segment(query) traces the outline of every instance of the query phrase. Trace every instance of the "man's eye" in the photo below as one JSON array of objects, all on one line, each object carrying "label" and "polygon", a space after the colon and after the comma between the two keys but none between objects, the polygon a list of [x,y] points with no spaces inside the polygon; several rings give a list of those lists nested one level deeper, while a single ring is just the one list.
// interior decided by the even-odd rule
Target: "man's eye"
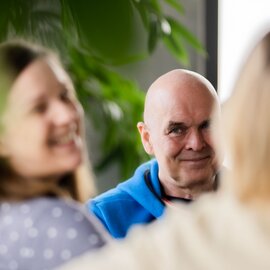
[{"label": "man's eye", "polygon": [[174,127],[169,130],[169,134],[177,135],[181,135],[185,133],[186,129],[187,128],[179,127]]},{"label": "man's eye", "polygon": [[175,128],[171,129],[170,133],[174,133],[179,134],[183,132],[184,131],[180,128]]},{"label": "man's eye", "polygon": [[208,129],[210,126],[210,121],[206,121],[204,122],[200,125],[200,129]]}]

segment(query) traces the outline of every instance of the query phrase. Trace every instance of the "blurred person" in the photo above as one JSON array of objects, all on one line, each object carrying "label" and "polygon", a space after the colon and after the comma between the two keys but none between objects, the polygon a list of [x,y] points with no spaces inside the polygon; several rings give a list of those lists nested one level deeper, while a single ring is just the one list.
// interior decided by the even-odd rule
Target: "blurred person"
[{"label": "blurred person", "polygon": [[1,237],[0,248],[0,269],[10,270],[21,269],[52,269],[84,252],[102,247],[107,242],[108,234],[100,228],[97,220],[86,211],[81,204],[92,195],[94,188],[87,160],[86,148],[83,136],[83,110],[77,99],[71,80],[54,54],[41,47],[21,41],[11,41],[0,44],[0,94],[1,98],[0,117],[0,233]]},{"label": "blurred person", "polygon": [[153,269],[157,270],[164,269],[203,269],[212,270],[243,269],[247,270],[262,269],[270,269],[270,259],[269,255],[270,243],[270,169],[269,165],[270,155],[270,123],[269,119],[270,111],[270,31],[252,51],[241,71],[232,95],[225,106],[222,119],[216,130],[217,143],[222,146],[219,151],[226,149],[232,168],[226,172],[218,192],[202,196],[198,201],[191,205],[192,211],[181,205],[169,208],[163,219],[146,227],[134,229],[125,240],[110,246],[94,256],[86,255],[79,260],[75,260],[60,270],[88,269],[91,260],[91,269],[140,269]]},{"label": "blurred person", "polygon": [[207,79],[195,72],[181,69],[175,69],[161,76],[151,85],[146,95],[144,111],[144,122],[139,122],[137,125],[145,151],[156,158],[138,167],[131,178],[88,202],[88,209],[98,217],[112,236],[116,238],[121,238],[125,237],[130,227],[135,224],[149,223],[161,217],[167,204],[176,201],[187,203],[191,202],[203,193],[216,190],[218,185],[218,179],[217,175],[219,168],[210,134],[211,126],[211,113],[214,107],[219,107],[219,101],[215,90]]}]

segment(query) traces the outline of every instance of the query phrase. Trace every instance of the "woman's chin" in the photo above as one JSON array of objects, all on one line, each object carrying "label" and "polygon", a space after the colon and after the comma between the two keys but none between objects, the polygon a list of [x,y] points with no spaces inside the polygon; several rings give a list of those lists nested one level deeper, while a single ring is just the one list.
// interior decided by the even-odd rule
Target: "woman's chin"
[{"label": "woman's chin", "polygon": [[76,156],[74,156],[67,158],[63,160],[59,164],[58,168],[54,168],[56,169],[56,172],[59,168],[59,172],[65,174],[65,173],[69,173],[77,169],[82,164],[83,160],[82,156],[80,155]]}]

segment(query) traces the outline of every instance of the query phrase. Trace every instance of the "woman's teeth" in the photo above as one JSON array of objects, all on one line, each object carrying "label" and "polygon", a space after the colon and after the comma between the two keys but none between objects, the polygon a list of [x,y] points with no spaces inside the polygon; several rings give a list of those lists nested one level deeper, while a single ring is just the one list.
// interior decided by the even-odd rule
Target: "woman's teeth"
[{"label": "woman's teeth", "polygon": [[55,140],[55,144],[60,145],[68,144],[69,143],[73,141],[74,141],[75,137],[76,137],[76,133],[72,132],[69,133],[56,139]]}]

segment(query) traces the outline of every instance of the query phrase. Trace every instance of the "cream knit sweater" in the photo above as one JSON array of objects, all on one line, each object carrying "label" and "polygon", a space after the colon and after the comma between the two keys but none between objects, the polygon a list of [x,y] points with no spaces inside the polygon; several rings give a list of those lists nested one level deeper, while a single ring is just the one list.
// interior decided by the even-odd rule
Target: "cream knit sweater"
[{"label": "cream knit sweater", "polygon": [[231,196],[218,194],[204,196],[195,203],[189,206],[184,205],[174,206],[168,209],[165,217],[149,225],[138,226],[133,229],[125,240],[115,242],[111,245],[107,246],[100,251],[85,255],[71,262],[60,270],[119,270],[123,269],[138,270],[174,270],[178,269],[219,270],[231,269],[244,270],[262,270],[270,269],[270,204],[268,214],[260,214],[240,204],[236,199]]}]

